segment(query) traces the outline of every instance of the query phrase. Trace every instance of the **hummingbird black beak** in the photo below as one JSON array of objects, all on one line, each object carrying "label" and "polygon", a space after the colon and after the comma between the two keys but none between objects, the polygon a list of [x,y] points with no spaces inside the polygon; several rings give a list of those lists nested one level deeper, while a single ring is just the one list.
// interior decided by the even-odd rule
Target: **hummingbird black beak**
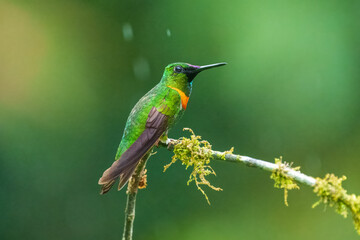
[{"label": "hummingbird black beak", "polygon": [[198,68],[198,72],[200,72],[204,70],[213,68],[226,65],[227,63],[225,62],[221,62],[223,63],[218,63],[207,65],[201,66]]},{"label": "hummingbird black beak", "polygon": [[225,62],[221,62],[223,63],[218,63],[207,65],[202,66],[190,65],[189,63],[190,68],[186,69],[186,74],[188,77],[188,81],[191,83],[196,76],[196,75],[204,70],[205,70],[217,67],[226,65],[227,63]]}]

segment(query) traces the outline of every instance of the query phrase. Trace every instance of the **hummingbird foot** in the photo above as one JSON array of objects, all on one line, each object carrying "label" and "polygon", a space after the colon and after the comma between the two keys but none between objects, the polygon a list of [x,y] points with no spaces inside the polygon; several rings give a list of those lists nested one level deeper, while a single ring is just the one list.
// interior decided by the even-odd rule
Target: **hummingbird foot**
[{"label": "hummingbird foot", "polygon": [[147,169],[144,169],[142,173],[142,174],[141,178],[139,182],[138,189],[145,189],[147,186],[147,177],[146,172],[147,174]]}]

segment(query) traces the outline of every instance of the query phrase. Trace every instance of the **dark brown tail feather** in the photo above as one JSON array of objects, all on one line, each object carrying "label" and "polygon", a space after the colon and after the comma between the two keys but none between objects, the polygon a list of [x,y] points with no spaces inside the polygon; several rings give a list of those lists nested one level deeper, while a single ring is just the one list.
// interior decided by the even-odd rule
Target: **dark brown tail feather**
[{"label": "dark brown tail feather", "polygon": [[103,185],[102,186],[100,194],[102,195],[108,192],[112,187],[116,180],[113,180]]},{"label": "dark brown tail feather", "polygon": [[127,183],[141,158],[141,157],[138,159],[134,158],[132,159],[128,159],[127,163],[123,158],[121,158],[113,163],[111,167],[106,170],[103,174],[103,175],[99,180],[98,184],[103,186],[102,187],[100,194],[104,194],[108,192],[111,188],[117,179],[119,177],[120,177],[119,190]]},{"label": "dark brown tail feather", "polygon": [[154,106],[150,112],[147,120],[146,127],[144,131],[134,143],[122,154],[120,158],[113,163],[111,167],[107,169],[99,180],[98,184],[103,185],[101,193],[103,194],[110,190],[111,187],[119,176],[120,176],[119,190],[126,184],[134,171],[138,163],[141,159],[154,145],[165,131],[166,131],[167,127],[168,116],[159,112]]},{"label": "dark brown tail feather", "polygon": [[[137,161],[133,168],[129,168],[125,170],[124,171],[120,176],[120,182],[119,180],[118,190],[121,190],[128,181],[132,175],[139,161]],[[102,195],[106,193],[111,189],[113,185],[116,181],[117,178],[114,179],[109,181],[110,182],[104,183],[102,186],[100,194]],[[101,185],[100,181],[99,179],[99,185],[100,183]]]}]

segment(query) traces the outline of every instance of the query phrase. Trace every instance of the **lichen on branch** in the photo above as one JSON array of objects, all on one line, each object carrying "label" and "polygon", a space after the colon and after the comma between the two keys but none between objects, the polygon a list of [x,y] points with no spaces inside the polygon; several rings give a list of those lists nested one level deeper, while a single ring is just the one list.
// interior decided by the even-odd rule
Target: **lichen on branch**
[{"label": "lichen on branch", "polygon": [[274,186],[276,188],[284,189],[284,202],[287,207],[288,205],[288,200],[287,202],[288,194],[288,190],[297,189],[299,189],[299,187],[295,181],[290,177],[286,175],[286,174],[288,170],[286,169],[291,169],[295,171],[299,171],[301,167],[296,167],[292,168],[291,165],[293,165],[286,162],[282,162],[282,157],[278,158],[275,158],[275,164],[277,164],[278,168],[274,170],[270,177],[272,179],[275,181]]},{"label": "lichen on branch", "polygon": [[209,205],[210,203],[209,199],[205,191],[201,187],[201,185],[205,185],[212,189],[216,191],[222,191],[222,189],[214,186],[205,178],[210,175],[217,175],[209,164],[212,157],[211,146],[209,142],[205,140],[201,140],[201,136],[196,136],[192,129],[188,128],[184,128],[183,130],[189,131],[191,134],[190,138],[182,137],[178,140],[176,142],[173,150],[174,154],[170,163],[164,166],[164,172],[174,163],[178,160],[180,160],[186,169],[192,168],[187,185],[194,181],[197,187],[205,197]]},{"label": "lichen on branch", "polygon": [[360,235],[360,196],[356,196],[355,194],[347,194],[347,192],[342,186],[342,181],[346,180],[346,176],[342,176],[341,178],[337,177],[333,174],[326,174],[325,178],[316,178],[316,184],[314,188],[314,192],[320,197],[320,200],[313,204],[313,208],[317,206],[321,203],[323,203],[327,206],[334,207],[337,213],[338,213],[346,218],[348,215],[348,209],[352,214],[355,228]]},{"label": "lichen on branch", "polygon": [[353,194],[349,195],[342,186],[342,182],[347,178],[336,178],[333,174],[329,174],[323,179],[310,176],[300,172],[300,167],[294,167],[290,164],[282,161],[282,158],[276,158],[274,163],[247,156],[233,154],[233,148],[228,151],[223,152],[212,150],[209,141],[201,140],[201,136],[196,136],[191,129],[186,128],[183,130],[188,130],[191,134],[190,138],[183,137],[178,140],[169,138],[165,143],[160,143],[161,146],[165,147],[169,150],[175,152],[171,162],[164,167],[164,171],[179,159],[184,165],[193,169],[190,175],[188,183],[194,181],[199,190],[203,193],[209,204],[209,200],[203,189],[199,186],[206,185],[215,190],[222,190],[213,186],[210,183],[205,177],[209,175],[215,175],[214,170],[209,166],[210,160],[214,160],[244,164],[250,167],[254,167],[272,173],[270,177],[275,181],[274,187],[284,189],[284,199],[285,205],[288,205],[287,199],[289,190],[295,189],[299,189],[298,183],[314,188],[314,192],[320,197],[319,201],[312,206],[314,207],[322,203],[336,208],[337,212],[346,217],[349,210],[352,214],[355,227],[360,236],[360,197]]}]

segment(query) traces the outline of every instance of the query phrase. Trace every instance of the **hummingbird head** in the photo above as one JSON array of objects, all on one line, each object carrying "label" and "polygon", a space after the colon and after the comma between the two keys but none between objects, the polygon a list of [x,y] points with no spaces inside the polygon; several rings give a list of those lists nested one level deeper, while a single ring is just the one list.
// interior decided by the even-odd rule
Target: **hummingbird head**
[{"label": "hummingbird head", "polygon": [[173,63],[166,66],[163,76],[162,81],[168,86],[176,88],[180,90],[189,96],[191,92],[193,79],[197,76],[197,74],[204,70],[228,64],[224,62],[223,63],[219,63],[201,66],[193,65],[186,63],[177,62],[179,63]]}]

